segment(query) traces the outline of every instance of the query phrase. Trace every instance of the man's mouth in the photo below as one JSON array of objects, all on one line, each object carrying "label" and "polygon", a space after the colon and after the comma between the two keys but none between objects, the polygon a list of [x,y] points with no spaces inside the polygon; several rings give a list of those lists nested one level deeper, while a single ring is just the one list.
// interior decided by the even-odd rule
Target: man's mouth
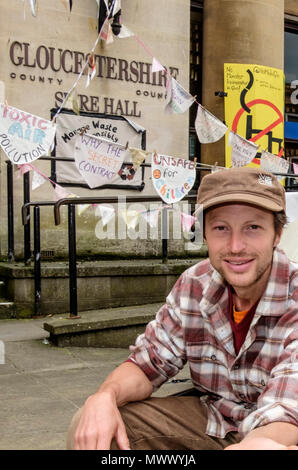
[{"label": "man's mouth", "polygon": [[243,272],[250,267],[254,259],[252,258],[248,258],[246,259],[224,259],[224,261],[232,271],[237,272]]}]

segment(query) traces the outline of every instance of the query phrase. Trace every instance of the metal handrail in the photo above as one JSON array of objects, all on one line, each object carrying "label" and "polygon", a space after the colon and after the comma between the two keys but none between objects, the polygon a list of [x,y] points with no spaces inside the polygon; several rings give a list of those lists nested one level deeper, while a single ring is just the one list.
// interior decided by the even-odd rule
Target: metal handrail
[{"label": "metal handrail", "polygon": [[[55,203],[54,208],[54,213],[55,225],[59,225],[61,223],[60,212],[60,207],[63,205],[75,204],[73,205],[82,204],[93,204],[97,203],[108,204],[117,203],[119,200],[119,196],[115,197],[107,196],[101,197],[87,197],[65,198],[61,199]],[[127,203],[140,202],[163,202],[159,196],[124,196]],[[196,200],[196,195],[188,195],[182,200]]]}]

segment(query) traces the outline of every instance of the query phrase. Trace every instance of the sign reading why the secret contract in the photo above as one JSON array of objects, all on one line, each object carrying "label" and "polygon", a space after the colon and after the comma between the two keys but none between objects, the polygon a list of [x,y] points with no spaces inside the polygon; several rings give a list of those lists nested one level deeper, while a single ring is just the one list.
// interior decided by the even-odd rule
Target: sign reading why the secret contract
[{"label": "sign reading why the secret contract", "polygon": [[125,156],[128,156],[129,151],[122,145],[103,139],[97,137],[93,135],[85,134],[76,136],[75,147],[75,162],[78,170],[90,188],[97,187],[112,182],[120,170]]}]

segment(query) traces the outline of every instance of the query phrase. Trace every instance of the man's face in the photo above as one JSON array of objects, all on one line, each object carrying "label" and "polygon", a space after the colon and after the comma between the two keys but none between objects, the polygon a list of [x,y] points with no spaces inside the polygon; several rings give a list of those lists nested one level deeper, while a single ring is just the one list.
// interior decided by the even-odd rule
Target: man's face
[{"label": "man's face", "polygon": [[205,236],[209,251],[209,257],[212,265],[224,278],[227,282],[235,288],[252,288],[256,289],[266,283],[270,273],[273,253],[273,248],[279,243],[280,235],[275,235],[273,213],[264,209],[249,205],[243,204],[226,204],[228,205],[218,206],[207,211],[205,219]]}]

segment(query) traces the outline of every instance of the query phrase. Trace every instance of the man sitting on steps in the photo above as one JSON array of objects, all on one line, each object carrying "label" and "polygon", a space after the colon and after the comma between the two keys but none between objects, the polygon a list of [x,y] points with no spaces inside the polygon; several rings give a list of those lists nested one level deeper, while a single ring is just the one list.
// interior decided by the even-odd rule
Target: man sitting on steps
[{"label": "man sitting on steps", "polygon": [[[147,449],[151,450],[210,449],[298,449],[298,266],[290,262],[284,253],[277,247],[286,221],[284,188],[274,176],[257,168],[241,168],[218,171],[203,178],[198,193],[198,203],[204,207],[204,234],[209,252],[209,258],[186,270],[180,277],[153,321],[148,324],[144,333],[138,337],[129,358],[109,375],[96,393],[89,397],[74,417],[68,435],[68,449]],[[197,394],[193,396],[150,397],[153,391],[179,372],[187,362]]]}]

